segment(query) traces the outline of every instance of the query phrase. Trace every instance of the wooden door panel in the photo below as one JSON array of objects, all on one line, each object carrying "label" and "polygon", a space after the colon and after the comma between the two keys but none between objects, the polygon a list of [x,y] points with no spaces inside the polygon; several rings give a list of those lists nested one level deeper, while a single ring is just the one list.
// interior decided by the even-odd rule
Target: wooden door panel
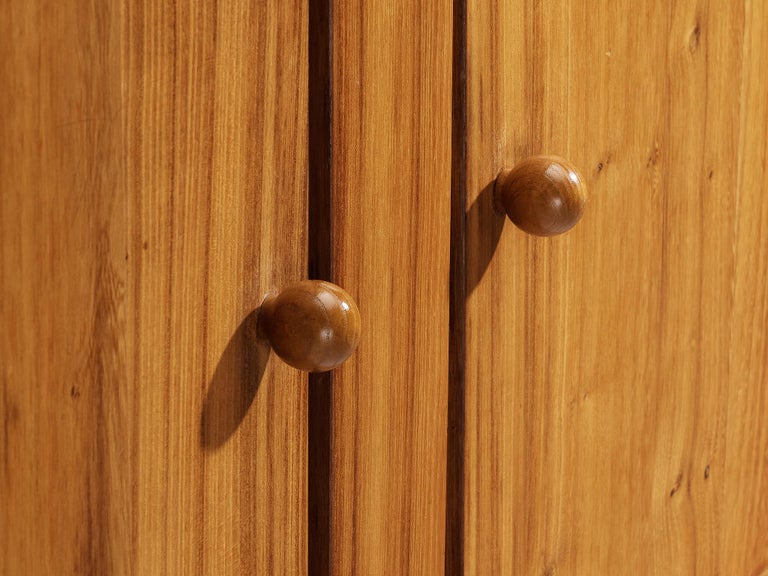
[{"label": "wooden door panel", "polygon": [[[463,480],[448,545],[454,574],[757,573],[767,562],[764,465],[768,444],[762,416],[766,409],[766,258],[768,223],[764,198],[766,122],[766,10],[755,4],[690,2],[483,2],[466,4],[465,85],[466,160],[459,169],[454,192],[467,223],[453,235],[465,247],[466,276],[454,275],[456,316],[465,349],[464,364],[451,385],[460,397],[456,430],[449,440],[451,463]],[[563,155],[580,168],[592,193],[583,220],[567,235],[546,239],[528,236],[493,213],[491,189],[499,169],[538,153]]]},{"label": "wooden door panel", "polygon": [[130,566],[134,512],[131,505],[134,467],[116,448],[132,446],[134,394],[122,387],[128,368],[125,345],[126,247],[129,231],[124,215],[125,195],[121,193],[120,15],[106,7],[94,8],[84,2],[41,3],[5,2],[0,9],[0,68],[0,107],[4,118],[0,125],[0,231],[2,344],[0,366],[2,376],[0,520],[0,570],[5,574],[35,574],[100,572]]},{"label": "wooden door panel", "polygon": [[362,337],[357,353],[335,373],[332,391],[332,428],[330,560],[333,574],[439,574],[443,569],[445,505],[445,461],[447,405],[451,126],[451,2],[401,2],[352,0],[333,3],[332,32],[332,251],[334,280],[353,294],[362,314]]},{"label": "wooden door panel", "polygon": [[2,254],[3,476],[0,551],[4,573],[122,573],[155,574],[306,573],[306,375],[289,368],[253,343],[251,313],[267,290],[306,275],[306,191],[307,43],[306,2],[127,2],[121,7],[70,1],[5,4],[2,10],[2,109],[11,119],[2,125]]},{"label": "wooden door panel", "polygon": [[739,154],[736,166],[737,173],[733,241],[733,278],[730,286],[733,304],[729,319],[728,374],[728,407],[725,439],[722,517],[724,526],[720,544],[722,573],[764,574],[768,567],[768,431],[765,416],[768,404],[768,199],[765,192],[768,181],[768,88],[765,72],[768,67],[768,6],[761,3],[746,3],[744,14],[743,57],[739,89],[741,106],[739,112]]},{"label": "wooden door panel", "polygon": [[[759,574],[768,566],[767,508],[768,304],[768,144],[768,10],[757,3],[646,2],[495,2],[422,3],[330,2],[326,80],[331,116],[317,169],[321,182],[313,230],[329,238],[312,260],[359,301],[364,332],[358,353],[333,376],[329,452],[320,452],[318,490],[328,489],[327,541],[314,542],[310,557],[327,558],[333,574],[448,573],[485,574],[702,573]],[[307,573],[307,377],[279,362],[254,340],[253,310],[267,290],[304,277],[308,266],[307,160],[307,2],[125,2],[118,6],[37,0],[0,6],[0,135],[1,405],[0,567],[3,573],[289,573]],[[581,168],[592,193],[586,217],[566,236],[543,240],[525,235],[492,211],[492,182],[500,169],[536,152],[562,154]],[[330,201],[330,226],[317,219]]]}]

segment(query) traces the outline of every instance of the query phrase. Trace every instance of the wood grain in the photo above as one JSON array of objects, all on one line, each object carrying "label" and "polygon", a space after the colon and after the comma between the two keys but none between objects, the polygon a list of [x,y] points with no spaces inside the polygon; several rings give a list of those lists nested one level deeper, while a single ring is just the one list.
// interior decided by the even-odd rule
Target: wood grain
[{"label": "wood grain", "polygon": [[4,118],[0,125],[0,270],[2,334],[0,338],[1,401],[0,570],[3,574],[103,573],[128,571],[135,542],[134,490],[137,465],[132,457],[135,396],[128,384],[126,309],[128,268],[125,258],[130,232],[125,214],[125,196],[123,188],[119,11],[81,1],[60,2],[4,2],[0,10],[0,108]]},{"label": "wood grain", "polygon": [[251,314],[265,291],[299,279],[306,273],[307,8],[305,2],[124,2],[121,6],[72,0],[55,3],[39,1],[2,4],[2,30],[1,138],[2,261],[2,480],[0,514],[0,571],[7,574],[169,574],[306,573],[306,378],[252,343]]},{"label": "wood grain", "polygon": [[333,279],[356,298],[362,317],[361,343],[355,355],[335,372],[332,403],[332,432],[330,561],[333,574],[439,574],[444,567],[445,465],[447,410],[451,115],[451,2],[369,1],[336,1],[332,7],[332,111]]},{"label": "wood grain", "polygon": [[[765,198],[768,82],[767,10],[758,3],[576,1],[466,3],[466,229],[466,278],[457,289],[465,295],[466,364],[451,386],[462,393],[464,434],[460,448],[461,465],[449,464],[462,473],[460,537],[450,539],[450,574],[761,574],[768,565],[767,523],[768,385],[768,202]],[[501,233],[485,191],[500,170],[531,154],[558,154],[580,167],[591,193],[585,216],[568,234],[551,239],[533,238],[507,224]]]},{"label": "wood grain", "polygon": [[729,371],[725,439],[725,449],[721,459],[724,468],[722,512],[721,573],[764,575],[768,572],[768,394],[768,199],[765,192],[768,181],[768,82],[764,73],[768,66],[768,5],[748,1],[745,6],[740,95],[738,155],[736,167],[736,190],[732,193],[735,212],[732,222],[733,275],[730,286],[733,303],[728,315],[729,345],[727,349]]}]

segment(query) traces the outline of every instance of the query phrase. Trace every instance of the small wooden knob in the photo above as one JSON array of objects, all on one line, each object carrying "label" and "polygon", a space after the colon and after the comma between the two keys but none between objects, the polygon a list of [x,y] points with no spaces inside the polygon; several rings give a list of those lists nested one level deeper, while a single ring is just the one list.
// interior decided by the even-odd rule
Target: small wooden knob
[{"label": "small wooden knob", "polygon": [[321,372],[333,369],[345,361],[356,348],[359,341],[361,325],[359,310],[351,296],[336,284],[318,280],[299,281],[277,293],[268,294],[261,306],[259,314],[259,327],[277,355],[287,363],[296,368],[312,372]]},{"label": "small wooden knob", "polygon": [[563,233],[571,228],[580,220],[586,204],[587,192],[583,178],[571,163],[559,157],[553,156],[532,156],[521,161],[510,170],[501,171],[496,180],[494,193],[496,204],[500,206],[514,224],[527,233],[540,236],[551,236]]}]

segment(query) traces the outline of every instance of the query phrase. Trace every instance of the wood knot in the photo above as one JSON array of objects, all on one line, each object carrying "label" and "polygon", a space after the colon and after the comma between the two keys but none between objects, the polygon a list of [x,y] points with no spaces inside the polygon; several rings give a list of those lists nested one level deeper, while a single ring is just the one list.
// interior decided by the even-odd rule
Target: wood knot
[{"label": "wood knot", "polygon": [[698,50],[700,42],[700,36],[701,32],[700,27],[697,21],[689,36],[688,45],[689,50],[691,54],[695,54]]},{"label": "wood knot", "polygon": [[653,150],[649,156],[646,163],[646,168],[650,168],[654,167],[658,164],[660,156],[661,150],[659,143],[655,143]]},{"label": "wood knot", "polygon": [[683,478],[683,474],[679,473],[677,477],[674,485],[671,490],[669,495],[671,499],[678,492],[681,486]]}]

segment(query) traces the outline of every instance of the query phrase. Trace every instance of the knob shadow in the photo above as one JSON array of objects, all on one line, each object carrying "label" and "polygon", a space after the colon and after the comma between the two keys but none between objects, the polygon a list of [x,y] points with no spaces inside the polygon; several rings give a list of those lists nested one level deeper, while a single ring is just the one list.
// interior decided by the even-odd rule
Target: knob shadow
[{"label": "knob shadow", "polygon": [[244,318],[230,339],[218,363],[207,392],[200,418],[200,445],[204,450],[211,451],[221,447],[235,432],[244,418],[257,392],[263,378],[270,352],[269,342],[258,335],[258,308]]},{"label": "knob shadow", "polygon": [[495,179],[485,186],[466,213],[466,228],[468,232],[466,236],[466,296],[471,295],[475,288],[479,284],[488,268],[498,245],[506,218],[504,214],[497,212],[494,206],[494,191]]}]

